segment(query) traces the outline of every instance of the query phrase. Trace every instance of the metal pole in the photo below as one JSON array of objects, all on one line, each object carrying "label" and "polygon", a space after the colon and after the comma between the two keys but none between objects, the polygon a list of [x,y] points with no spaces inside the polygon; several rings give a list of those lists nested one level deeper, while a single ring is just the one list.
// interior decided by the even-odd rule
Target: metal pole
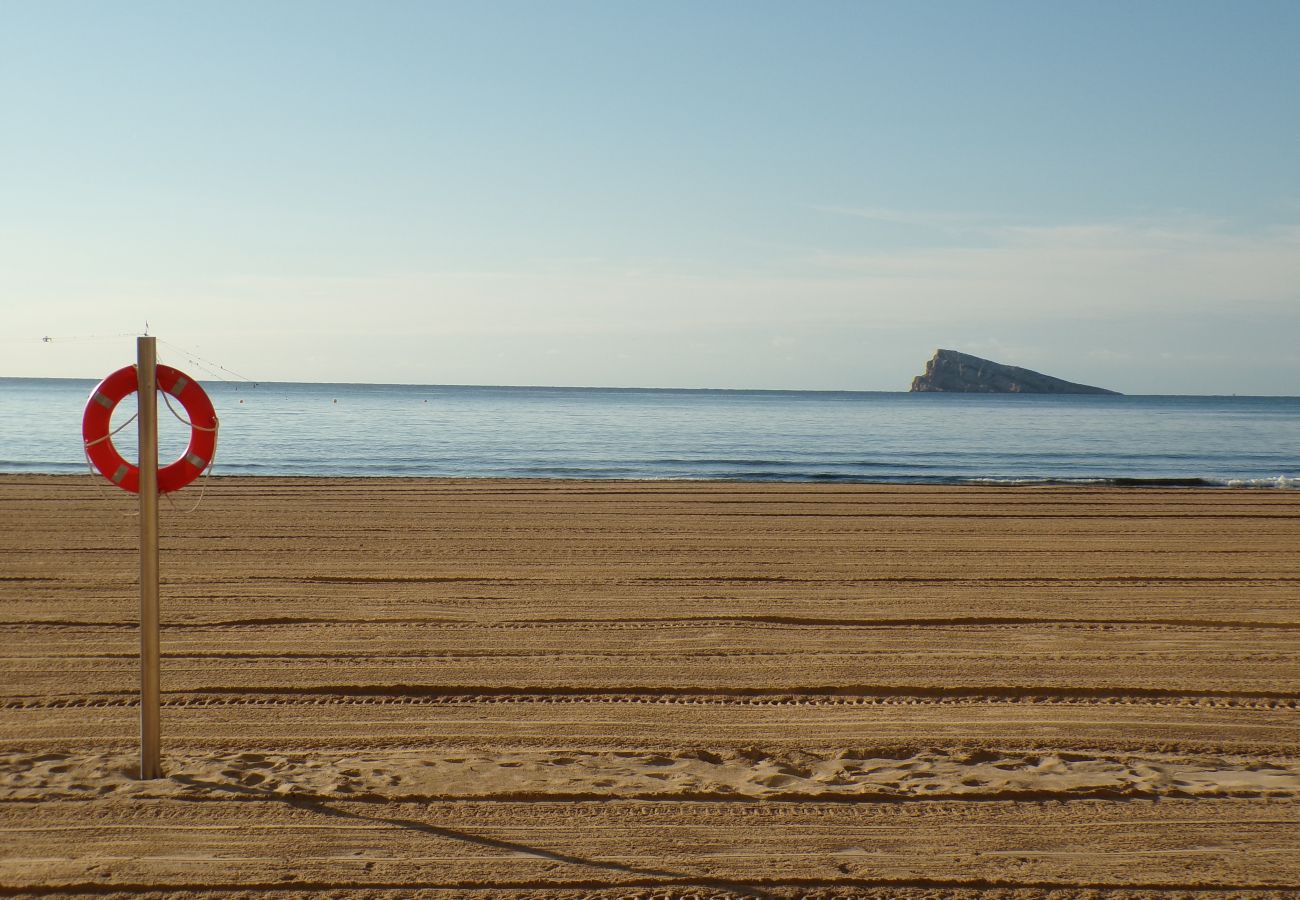
[{"label": "metal pole", "polygon": [[159,588],[158,445],[156,379],[156,338],[142,335],[137,340],[140,530],[141,656],[141,779],[162,778],[160,759],[160,691]]}]

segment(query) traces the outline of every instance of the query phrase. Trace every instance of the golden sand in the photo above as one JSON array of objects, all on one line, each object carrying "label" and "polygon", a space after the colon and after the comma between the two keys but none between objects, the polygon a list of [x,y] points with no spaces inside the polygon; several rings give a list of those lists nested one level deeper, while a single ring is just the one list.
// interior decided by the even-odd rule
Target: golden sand
[{"label": "golden sand", "polygon": [[393,897],[925,896],[989,893],[1028,897],[1091,889],[1096,896],[1201,892],[1267,896],[1300,891],[1300,492],[692,483],[219,478],[163,504],[163,780],[138,781],[137,542],[132,498],[81,477],[0,477],[0,893],[225,892]]}]

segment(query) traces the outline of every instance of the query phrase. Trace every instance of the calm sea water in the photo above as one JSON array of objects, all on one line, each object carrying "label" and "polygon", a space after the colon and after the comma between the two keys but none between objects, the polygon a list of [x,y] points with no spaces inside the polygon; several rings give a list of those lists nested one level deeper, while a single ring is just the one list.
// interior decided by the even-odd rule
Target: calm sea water
[{"label": "calm sea water", "polygon": [[[222,420],[215,474],[607,478],[711,478],[753,480],[911,482],[1172,482],[1300,488],[1300,398],[1221,397],[950,395],[941,394],[524,388],[204,382]],[[0,472],[85,472],[79,418],[94,381],[0,378]],[[163,464],[179,456],[189,432],[160,405],[163,427],[160,443]],[[133,423],[114,439],[127,459],[135,459]],[[124,422],[136,406],[130,397],[120,405],[113,424]]]}]

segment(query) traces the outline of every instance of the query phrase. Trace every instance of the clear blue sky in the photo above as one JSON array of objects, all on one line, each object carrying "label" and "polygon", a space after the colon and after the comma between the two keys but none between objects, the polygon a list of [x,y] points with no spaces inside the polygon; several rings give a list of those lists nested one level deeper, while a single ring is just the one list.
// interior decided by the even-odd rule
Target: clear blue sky
[{"label": "clear blue sky", "polygon": [[0,375],[101,376],[132,358],[130,333],[143,329],[258,380],[745,387],[903,390],[936,347],[949,347],[1128,392],[1300,393],[1300,3],[1294,2],[689,2],[81,2],[0,0]]}]

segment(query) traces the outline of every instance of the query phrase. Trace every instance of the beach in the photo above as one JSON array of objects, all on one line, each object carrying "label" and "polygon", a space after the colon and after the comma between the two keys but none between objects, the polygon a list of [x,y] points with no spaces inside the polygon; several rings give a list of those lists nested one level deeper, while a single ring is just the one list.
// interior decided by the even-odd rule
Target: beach
[{"label": "beach", "polygon": [[257,893],[284,896],[356,892],[387,897],[927,896],[1004,890],[1007,896],[1172,894],[1278,896],[1300,890],[1300,492],[1284,490],[487,479],[212,477],[162,502],[163,780],[138,781],[138,555],[134,498],[87,476],[0,475],[0,894]]}]

